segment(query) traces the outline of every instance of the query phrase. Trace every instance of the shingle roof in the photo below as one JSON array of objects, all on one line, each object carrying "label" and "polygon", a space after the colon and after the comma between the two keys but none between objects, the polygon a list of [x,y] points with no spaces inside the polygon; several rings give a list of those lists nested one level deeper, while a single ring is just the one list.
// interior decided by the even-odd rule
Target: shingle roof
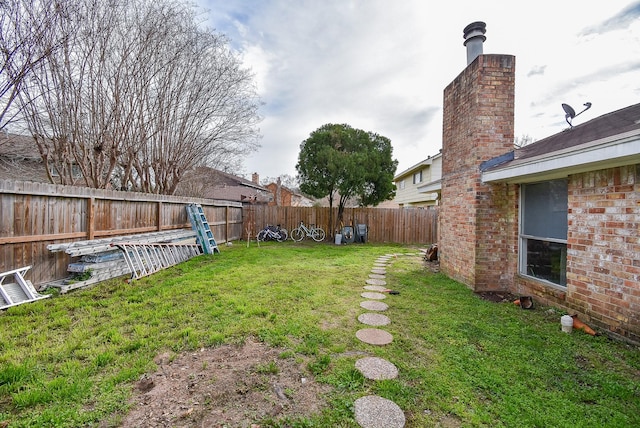
[{"label": "shingle roof", "polygon": [[196,170],[206,173],[208,177],[213,181],[211,182],[217,186],[227,185],[230,186],[236,186],[236,185],[254,188],[262,191],[266,191],[265,187],[255,183],[251,181],[238,176],[233,175],[222,171],[211,168],[205,167],[201,167]]},{"label": "shingle roof", "polygon": [[635,130],[640,129],[640,103],[597,117],[585,123],[584,123],[528,145],[515,151],[515,159],[524,159],[547,154],[592,142],[605,138]]},{"label": "shingle roof", "polygon": [[582,124],[516,150],[483,162],[480,166],[483,182],[528,182],[560,178],[579,173],[640,163],[640,103],[601,116]]},{"label": "shingle roof", "polygon": [[25,136],[14,134],[9,134],[4,132],[0,132],[0,156],[4,156],[10,158],[17,158],[37,160],[41,158],[34,140],[31,136]]}]

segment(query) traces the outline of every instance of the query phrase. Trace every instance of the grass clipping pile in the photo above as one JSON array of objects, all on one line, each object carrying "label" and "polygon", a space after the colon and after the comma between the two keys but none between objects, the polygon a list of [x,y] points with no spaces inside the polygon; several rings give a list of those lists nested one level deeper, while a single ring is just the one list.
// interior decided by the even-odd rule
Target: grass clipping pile
[{"label": "grass clipping pile", "polygon": [[264,344],[249,340],[242,346],[226,346],[183,354],[172,360],[169,354],[159,355],[155,361],[159,368],[156,373],[145,376],[137,382],[131,410],[122,421],[121,427],[236,427],[259,428],[260,420],[278,420],[288,417],[308,416],[321,410],[323,403],[323,394],[329,391],[330,387],[314,381],[301,364],[293,358],[279,358],[283,350],[271,348]]}]

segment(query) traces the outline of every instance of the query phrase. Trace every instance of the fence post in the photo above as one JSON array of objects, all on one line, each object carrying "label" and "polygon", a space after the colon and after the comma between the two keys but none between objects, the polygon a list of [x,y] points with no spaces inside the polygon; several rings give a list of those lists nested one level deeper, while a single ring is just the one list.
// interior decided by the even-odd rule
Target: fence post
[{"label": "fence post", "polygon": [[229,242],[229,226],[230,228],[229,221],[229,208],[228,204],[225,208],[225,241]]},{"label": "fence post", "polygon": [[86,227],[87,229],[87,240],[93,240],[95,232],[95,198],[91,197],[86,199],[87,207]]},{"label": "fence post", "polygon": [[157,229],[158,231],[162,231],[162,201],[158,201],[157,204],[157,213],[156,217]]}]

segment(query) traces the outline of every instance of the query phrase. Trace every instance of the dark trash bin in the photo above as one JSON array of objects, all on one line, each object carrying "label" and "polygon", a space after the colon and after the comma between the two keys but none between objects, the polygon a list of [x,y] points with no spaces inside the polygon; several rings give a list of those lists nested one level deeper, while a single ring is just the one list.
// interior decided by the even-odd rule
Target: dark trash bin
[{"label": "dark trash bin", "polygon": [[355,242],[360,243],[366,243],[366,242],[368,238],[368,232],[367,225],[365,224],[358,224],[356,225]]},{"label": "dark trash bin", "polygon": [[349,226],[344,226],[341,231],[342,237],[342,243],[353,243],[355,239],[355,235],[353,227]]}]

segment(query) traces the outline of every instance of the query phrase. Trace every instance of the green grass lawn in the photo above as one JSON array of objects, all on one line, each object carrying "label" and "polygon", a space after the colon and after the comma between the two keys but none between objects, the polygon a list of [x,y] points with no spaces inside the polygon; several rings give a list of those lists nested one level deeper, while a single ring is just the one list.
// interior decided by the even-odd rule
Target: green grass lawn
[{"label": "green grass lawn", "polygon": [[[404,410],[409,427],[451,426],[522,427],[640,427],[640,355],[639,348],[578,332],[567,334],[560,332],[560,311],[538,306],[533,310],[523,310],[509,303],[493,303],[480,299],[465,286],[424,268],[415,248],[378,245],[341,245],[287,242],[222,247],[222,255],[203,256],[135,282],[111,281],[56,297],[15,307],[0,313],[0,423],[8,421],[10,427],[44,427],[117,426],[135,381],[143,374],[155,371],[153,358],[161,352],[174,353],[225,344],[239,344],[249,337],[289,350],[282,357],[305,359],[310,375],[332,386],[323,413],[304,419],[259,422],[264,426],[317,427],[356,427],[352,402],[364,395],[375,394],[393,400]],[[358,323],[362,288],[376,257],[391,253],[415,255],[395,258],[387,269],[387,286],[401,292],[386,299],[392,324],[383,328],[395,337],[391,344],[381,347],[364,344],[355,338],[355,332],[364,326]],[[390,360],[401,372],[396,380],[368,381],[353,367],[359,350]]]}]

